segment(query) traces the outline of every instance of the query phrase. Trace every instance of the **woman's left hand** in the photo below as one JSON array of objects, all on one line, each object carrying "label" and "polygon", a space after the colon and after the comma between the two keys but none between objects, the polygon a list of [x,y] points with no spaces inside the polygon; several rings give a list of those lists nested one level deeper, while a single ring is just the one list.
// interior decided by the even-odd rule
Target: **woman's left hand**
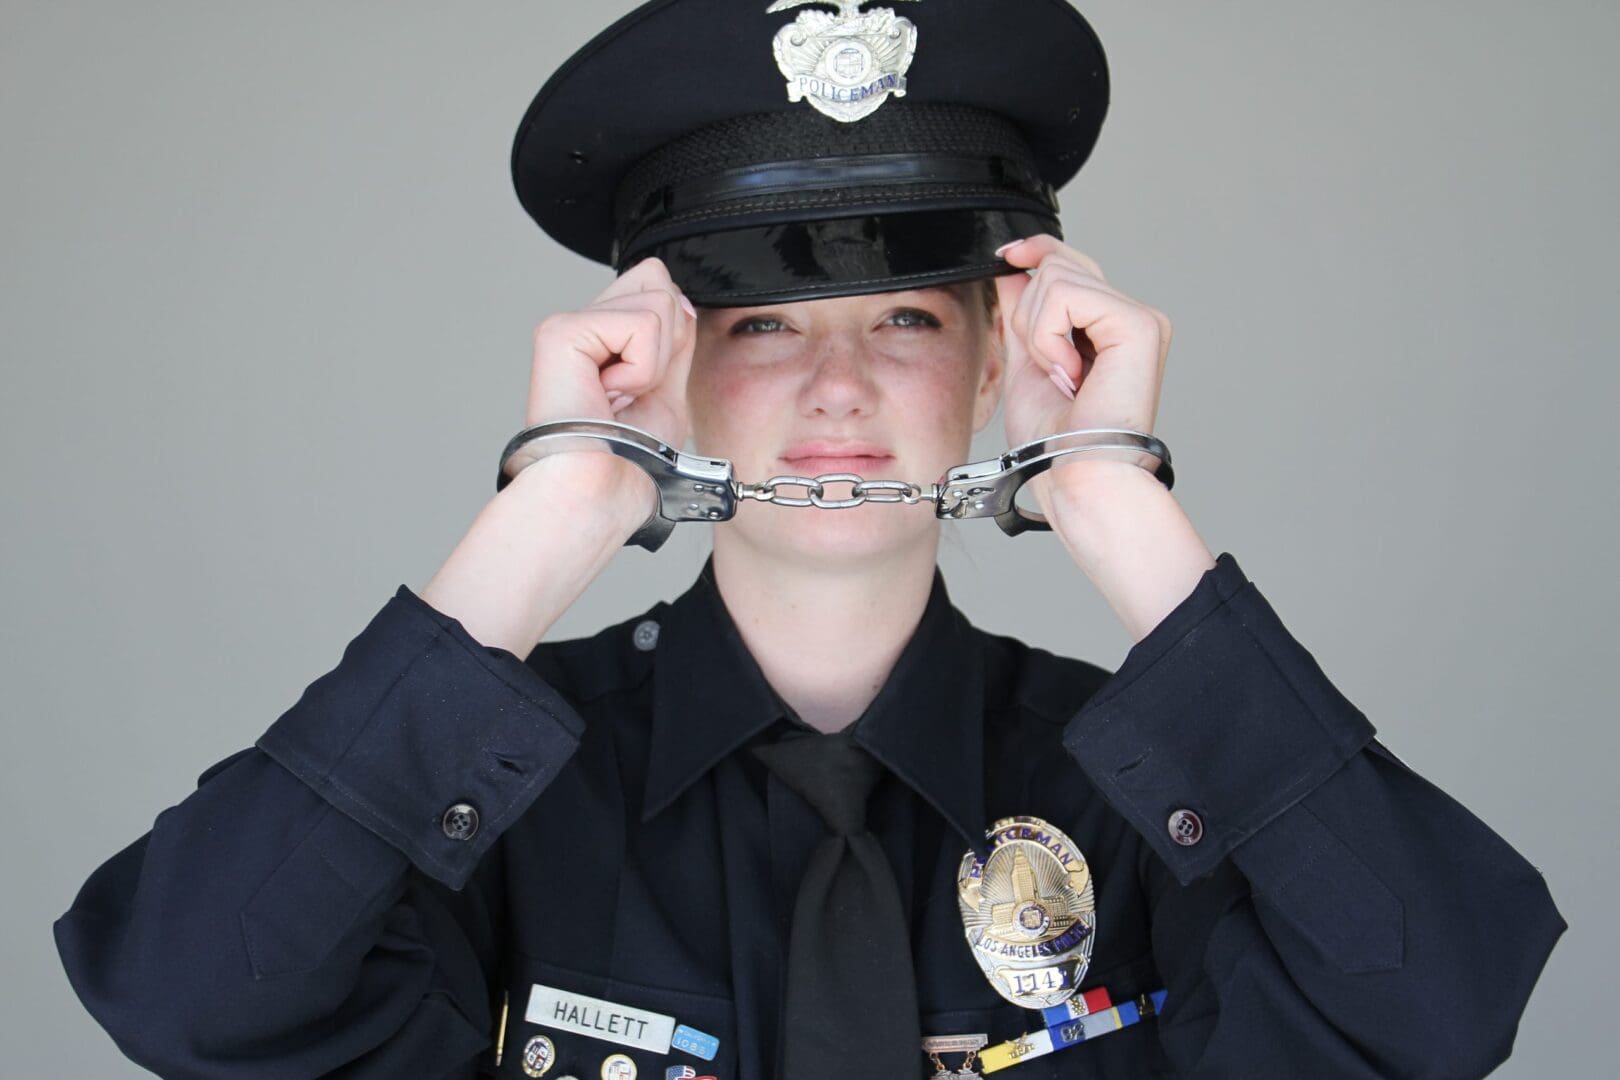
[{"label": "woman's left hand", "polygon": [[[1172,329],[1166,314],[1123,294],[1107,283],[1097,262],[1046,233],[1014,243],[1001,254],[1010,264],[1034,272],[996,277],[1007,365],[1003,409],[1009,447],[1063,431],[1087,428],[1122,428],[1152,434]],[[1087,462],[1093,455],[1076,455],[1069,462]]]},{"label": "woman's left hand", "polygon": [[[1106,282],[1096,261],[1044,233],[1004,249],[1006,261],[1034,273],[996,277],[1007,361],[1003,402],[1009,446],[1070,430],[1105,427],[1152,433],[1172,328],[1166,315],[1121,293]],[[1063,545],[1112,606],[1135,641],[1140,640],[1182,601],[1216,561],[1174,498],[1145,468],[1100,454],[1075,454],[1030,482],[1034,498]]]}]

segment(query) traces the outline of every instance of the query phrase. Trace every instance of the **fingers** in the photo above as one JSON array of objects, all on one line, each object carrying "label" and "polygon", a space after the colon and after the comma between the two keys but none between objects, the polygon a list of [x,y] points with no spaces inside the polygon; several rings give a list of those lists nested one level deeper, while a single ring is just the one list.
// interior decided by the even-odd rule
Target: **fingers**
[{"label": "fingers", "polygon": [[600,308],[554,314],[542,322],[537,330],[536,363],[558,367],[572,362],[588,364],[594,373],[611,366],[612,371],[598,376],[603,389],[625,392],[644,389],[655,383],[664,333],[663,322],[649,307],[629,307],[620,309]]},{"label": "fingers", "polygon": [[1095,280],[1092,286],[1129,304],[1137,306],[1150,315],[1159,326],[1160,335],[1167,344],[1173,332],[1171,321],[1165,313],[1142,303],[1120,291],[1107,282],[1098,263],[1094,259],[1048,234],[1040,234],[1020,241],[1004,250],[1003,258],[1011,264],[1024,268],[1035,268],[1053,262],[1070,264]]},{"label": "fingers", "polygon": [[1013,329],[1023,336],[1035,361],[1049,373],[1063,372],[1061,377],[1076,383],[1081,374],[1081,358],[1071,336],[1077,324],[1068,321],[1070,306],[1065,303],[1052,304],[1052,287],[1057,267],[1051,264],[1042,272],[1036,273],[1014,313]]},{"label": "fingers", "polygon": [[1026,335],[1013,329],[1013,314],[1019,310],[1032,282],[1030,274],[1021,274],[995,276],[999,308],[1003,316],[1003,330],[1002,343],[1006,370],[1003,378],[1008,386],[1018,380],[1023,369],[1031,363],[1029,352],[1024,343]]},{"label": "fingers", "polygon": [[[541,415],[603,416],[620,413],[640,397],[656,392],[668,382],[676,398],[684,400],[684,384],[696,338],[695,311],[657,259],[647,259],[618,278],[584,309],[550,315],[536,328],[528,414],[531,424]],[[678,401],[672,399],[670,413],[678,417],[683,411]]]},{"label": "fingers", "polygon": [[593,304],[619,296],[651,289],[663,288],[677,291],[666,265],[656,257],[647,257],[619,275],[593,300]]},{"label": "fingers", "polygon": [[1053,373],[1058,384],[1082,382],[1102,350],[1132,340],[1151,340],[1158,346],[1155,366],[1161,366],[1173,331],[1167,315],[1122,293],[1106,282],[1096,261],[1046,234],[1022,241],[1005,250],[1003,256],[1011,265],[1037,264],[1010,315],[1010,330],[1026,339],[1035,361]]},{"label": "fingers", "polygon": [[1056,253],[1079,265],[1100,281],[1105,280],[1099,264],[1089,256],[1066,244],[1050,234],[1044,233],[1018,241],[1002,250],[1002,256],[1009,264],[1025,269],[1035,268],[1045,259]]},{"label": "fingers", "polygon": [[[648,373],[633,366],[622,373],[611,366],[603,370],[603,386],[609,390],[633,396],[644,393],[677,376],[682,387],[696,337],[696,309],[671,278],[664,263],[654,256],[642,260],[623,274],[599,296],[592,308],[623,310],[651,309],[659,319],[659,337],[658,362],[650,380],[644,377]],[[672,362],[680,367],[679,372],[671,372]]]}]

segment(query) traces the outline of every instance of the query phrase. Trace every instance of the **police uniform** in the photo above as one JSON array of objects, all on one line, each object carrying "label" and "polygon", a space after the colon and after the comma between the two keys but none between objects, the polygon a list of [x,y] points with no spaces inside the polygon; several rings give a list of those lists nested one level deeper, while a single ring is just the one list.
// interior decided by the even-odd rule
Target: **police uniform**
[{"label": "police uniform", "polygon": [[[55,930],[74,990],[130,1057],[165,1076],[769,1078],[779,1075],[794,894],[828,826],[753,753],[805,730],[751,658],[714,583],[711,562],[679,597],[586,639],[542,643],[526,659],[478,641],[403,585],[259,742],[206,771],[193,793],[95,872]],[[1004,1052],[1009,1078],[1482,1076],[1507,1056],[1525,1002],[1564,924],[1539,873],[1488,827],[1389,753],[1226,551],[1113,673],[975,628],[952,605],[938,571],[922,618],[882,689],[849,733],[883,768],[866,816],[899,886],[923,1034]],[[1050,186],[1083,159],[1101,119],[1101,52],[1072,8],[1052,0],[997,3],[1035,54],[971,38],[990,6],[922,0],[906,100],[891,73],[825,59],[807,77],[790,55],[765,73],[832,107],[878,105],[852,121],[796,101],[756,114],[737,111],[784,16],[709,0],[651,3],[584,48],[541,92],[522,127],[513,160],[526,207],[560,240],[620,268],[656,253],[695,300],[719,305],[975,278],[995,266],[994,244],[1056,226]],[[964,929],[963,867],[988,865],[987,834],[1008,818],[1038,822],[1085,854],[1095,919],[1070,1009],[1110,1021],[1053,1053],[1029,1052],[1048,1017],[1012,1002],[977,963]],[[645,54],[643,97],[664,102],[633,131],[581,126],[608,73]],[[689,132],[731,135],[707,157]],[[919,1045],[915,1076],[938,1069]],[[706,64],[731,74],[694,86]],[[931,27],[942,55],[924,65]]]}]

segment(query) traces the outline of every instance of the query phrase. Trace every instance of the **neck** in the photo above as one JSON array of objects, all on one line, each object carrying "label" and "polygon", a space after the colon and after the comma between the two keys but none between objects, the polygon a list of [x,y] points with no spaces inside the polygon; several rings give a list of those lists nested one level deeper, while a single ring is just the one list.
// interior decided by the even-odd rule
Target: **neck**
[{"label": "neck", "polygon": [[839,731],[856,721],[876,696],[917,627],[930,594],[937,555],[937,533],[933,545],[914,545],[883,559],[867,559],[831,570],[825,565],[808,566],[740,542],[715,529],[714,572],[717,588],[744,641],[771,686],[805,723],[824,733]]}]

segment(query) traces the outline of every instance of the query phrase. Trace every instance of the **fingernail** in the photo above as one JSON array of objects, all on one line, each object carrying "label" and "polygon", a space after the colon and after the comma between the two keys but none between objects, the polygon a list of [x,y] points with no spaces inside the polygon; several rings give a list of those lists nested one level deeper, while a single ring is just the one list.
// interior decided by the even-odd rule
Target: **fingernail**
[{"label": "fingernail", "polygon": [[609,403],[612,404],[624,396],[624,392],[613,389],[606,390],[606,396]]},{"label": "fingernail", "polygon": [[1071,394],[1077,391],[1077,385],[1064,367],[1058,366],[1053,369]]},{"label": "fingernail", "polygon": [[679,298],[681,306],[682,306],[690,318],[696,318],[696,310],[690,300],[682,294]]},{"label": "fingernail", "polygon": [[1023,242],[1021,238],[1002,245],[993,252],[994,256],[999,257],[1011,247]]},{"label": "fingernail", "polygon": [[1062,369],[1054,368],[1050,374],[1050,380],[1068,399],[1074,400],[1077,391]]},{"label": "fingernail", "polygon": [[612,412],[616,414],[629,406],[636,400],[636,396],[632,395],[623,395],[617,400],[612,402],[610,406]]}]

